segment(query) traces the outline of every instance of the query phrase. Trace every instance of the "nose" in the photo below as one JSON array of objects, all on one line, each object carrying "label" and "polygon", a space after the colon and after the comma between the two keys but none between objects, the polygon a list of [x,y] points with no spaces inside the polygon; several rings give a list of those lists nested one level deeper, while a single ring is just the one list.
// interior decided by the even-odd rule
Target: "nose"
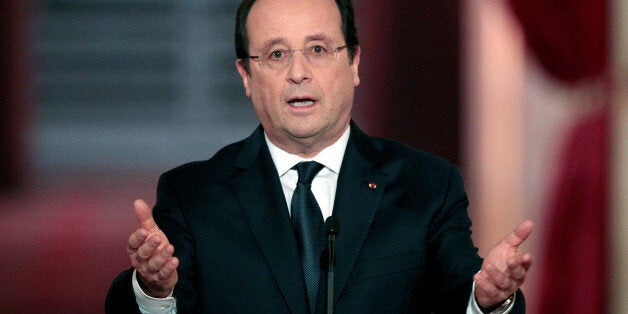
[{"label": "nose", "polygon": [[311,64],[307,59],[303,49],[296,49],[298,50],[293,50],[287,72],[287,80],[294,84],[300,84],[311,79]]}]

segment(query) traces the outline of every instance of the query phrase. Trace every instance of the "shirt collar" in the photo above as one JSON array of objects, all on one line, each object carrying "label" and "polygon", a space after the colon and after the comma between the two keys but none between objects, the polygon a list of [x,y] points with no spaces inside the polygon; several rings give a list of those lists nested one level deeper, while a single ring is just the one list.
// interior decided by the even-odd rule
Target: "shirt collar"
[{"label": "shirt collar", "polygon": [[321,152],[312,158],[306,159],[297,155],[291,154],[279,148],[271,141],[264,132],[264,136],[274,163],[280,177],[282,176],[296,164],[303,161],[315,161],[323,165],[333,172],[337,174],[339,173],[343,158],[349,138],[350,130],[348,126],[346,130],[343,134],[336,142],[322,150]]}]

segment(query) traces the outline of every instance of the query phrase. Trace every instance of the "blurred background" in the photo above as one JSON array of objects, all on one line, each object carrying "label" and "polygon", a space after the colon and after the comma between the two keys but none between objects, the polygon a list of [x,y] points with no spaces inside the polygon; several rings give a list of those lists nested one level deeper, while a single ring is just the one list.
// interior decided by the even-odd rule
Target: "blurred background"
[{"label": "blurred background", "polygon": [[[474,239],[482,254],[524,219],[535,220],[535,232],[522,249],[534,253],[535,263],[524,286],[530,313],[628,313],[628,73],[628,0],[493,0],[389,1],[361,0],[354,3],[362,51],[359,85],[353,118],[369,134],[392,138],[438,155],[461,167],[471,202]],[[184,162],[210,158],[221,146],[248,136],[258,123],[236,72],[233,33],[237,0],[73,0],[2,0],[0,6],[0,248],[5,253],[0,256],[0,313],[102,313],[107,288],[117,273],[130,266],[125,250],[128,235],[136,229],[132,201],[140,197],[153,204],[158,174]]]}]

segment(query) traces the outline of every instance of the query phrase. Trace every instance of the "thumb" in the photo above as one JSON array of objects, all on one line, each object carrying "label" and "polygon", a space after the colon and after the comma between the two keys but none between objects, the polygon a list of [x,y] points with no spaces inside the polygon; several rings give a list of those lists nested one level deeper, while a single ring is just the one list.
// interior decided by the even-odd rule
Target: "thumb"
[{"label": "thumb", "polygon": [[503,242],[507,244],[507,245],[511,247],[518,248],[528,237],[531,233],[534,225],[532,221],[526,220],[519,224],[516,229],[505,238],[504,238]]},{"label": "thumb", "polygon": [[143,200],[139,199],[134,202],[134,205],[136,217],[139,223],[141,228],[148,230],[150,230],[157,227],[152,215],[152,212],[149,206]]}]

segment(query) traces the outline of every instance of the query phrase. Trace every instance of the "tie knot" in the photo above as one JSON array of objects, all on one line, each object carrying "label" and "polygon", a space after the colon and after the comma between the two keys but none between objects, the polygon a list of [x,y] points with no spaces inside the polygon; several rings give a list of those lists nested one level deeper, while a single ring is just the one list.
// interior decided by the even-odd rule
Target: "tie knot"
[{"label": "tie knot", "polygon": [[313,161],[309,161],[307,162],[301,162],[293,167],[298,171],[298,182],[310,185],[312,181],[315,176],[323,167],[323,165],[317,162]]}]

